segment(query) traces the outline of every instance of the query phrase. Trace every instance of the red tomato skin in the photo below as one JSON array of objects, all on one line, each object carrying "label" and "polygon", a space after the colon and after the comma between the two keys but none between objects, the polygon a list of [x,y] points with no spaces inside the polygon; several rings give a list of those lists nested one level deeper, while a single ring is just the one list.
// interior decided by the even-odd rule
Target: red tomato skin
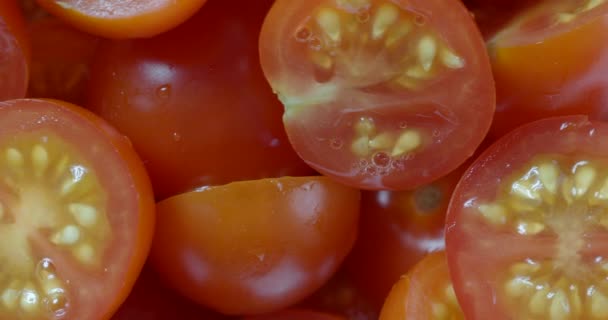
[{"label": "red tomato skin", "polygon": [[29,78],[30,44],[25,29],[25,22],[16,0],[4,0],[0,2],[0,44],[0,50],[2,53],[2,59],[0,59],[0,74],[2,74],[0,81],[0,101],[25,97]]},{"label": "red tomato skin", "polygon": [[[106,119],[129,137],[144,160],[150,173],[157,197],[161,199],[205,185],[217,185],[239,180],[256,179],[265,177],[310,175],[313,171],[300,160],[289,144],[281,122],[282,107],[265,81],[258,62],[257,45],[257,33],[269,1],[255,2],[231,0],[227,1],[210,1],[198,14],[185,24],[156,38],[123,42],[109,42],[101,45],[99,57],[93,64],[88,101],[88,107]],[[238,10],[232,10],[230,6],[243,6]]]},{"label": "red tomato skin", "polygon": [[272,314],[248,317],[243,318],[242,320],[346,320],[346,318],[340,316],[308,310],[300,309],[292,309],[278,312]]}]

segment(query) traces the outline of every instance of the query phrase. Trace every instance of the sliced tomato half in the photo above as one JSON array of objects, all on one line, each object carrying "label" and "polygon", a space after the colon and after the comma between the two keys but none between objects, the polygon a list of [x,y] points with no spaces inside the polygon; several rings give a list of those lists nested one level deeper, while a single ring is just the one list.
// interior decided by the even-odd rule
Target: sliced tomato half
[{"label": "sliced tomato half", "polygon": [[495,107],[494,84],[484,42],[468,11],[459,0],[277,0],[267,16],[260,35],[260,58],[265,75],[285,107],[283,121],[291,143],[302,159],[322,173],[349,185],[365,189],[409,189],[431,182],[455,169],[473,154],[488,130]]},{"label": "sliced tomato half", "polygon": [[0,103],[0,238],[3,243],[0,247],[0,320],[29,319],[108,319],[128,295],[149,251],[154,224],[154,201],[150,183],[143,166],[127,139],[102,120],[84,109],[58,101],[30,100],[23,99]]},{"label": "sliced tomato half", "polygon": [[455,290],[467,319],[586,319],[608,319],[608,123],[589,121],[585,115],[544,119],[521,127],[494,144],[472,165],[456,188],[448,210],[446,238],[448,261]]}]

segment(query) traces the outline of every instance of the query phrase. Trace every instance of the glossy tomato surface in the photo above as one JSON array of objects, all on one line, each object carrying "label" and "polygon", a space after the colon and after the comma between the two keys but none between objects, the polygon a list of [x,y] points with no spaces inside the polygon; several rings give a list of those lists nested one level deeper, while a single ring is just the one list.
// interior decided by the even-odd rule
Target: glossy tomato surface
[{"label": "glossy tomato surface", "polygon": [[346,268],[360,291],[376,308],[380,308],[394,283],[405,273],[429,253],[445,249],[444,234],[445,216],[452,193],[466,167],[463,166],[449,175],[439,180],[410,191],[370,191],[362,193],[362,202],[361,219],[357,241],[346,263]]},{"label": "glossy tomato surface", "polygon": [[289,144],[281,122],[281,106],[265,81],[258,62],[257,39],[262,19],[271,1],[216,0],[210,2],[191,20],[173,31],[149,40],[110,42],[102,46],[92,72],[88,106],[110,122],[129,137],[144,160],[151,175],[157,197],[163,198],[204,185],[224,184],[232,181],[289,175],[306,175],[312,172],[298,157]]},{"label": "glossy tomato surface", "polygon": [[167,284],[194,301],[226,314],[247,315],[271,312],[285,308],[298,302],[319,288],[331,277],[352,247],[356,236],[359,209],[360,191],[336,183],[324,177],[283,178],[237,182],[221,186],[210,187],[172,197],[158,203],[158,221],[152,252],[152,262]]},{"label": "glossy tomato surface", "polygon": [[0,58],[0,97],[0,101],[25,97],[28,80],[28,64],[30,52],[29,43],[26,35],[24,19],[16,0],[5,0],[0,2],[0,51],[2,54]]},{"label": "glossy tomato surface", "polygon": [[520,127],[498,141],[483,154],[465,174],[455,191],[448,211],[446,241],[448,261],[456,292],[467,319],[606,319],[608,315],[606,270],[608,251],[606,240],[608,236],[606,210],[608,203],[608,123],[590,121],[584,115],[543,119]]},{"label": "glossy tomato surface", "polygon": [[445,252],[439,251],[430,254],[418,263],[393,286],[382,309],[379,320],[465,320],[460,308],[451,283],[446,259]]},{"label": "glossy tomato surface", "polygon": [[308,310],[300,309],[294,309],[292,310],[287,310],[265,315],[248,317],[243,318],[243,320],[346,320],[346,318],[340,316]]},{"label": "glossy tomato surface", "polygon": [[0,251],[0,319],[108,319],[128,295],[149,251],[155,219],[152,190],[142,163],[124,137],[102,120],[84,109],[58,101],[32,100],[23,99],[0,102],[0,235],[3,245]]},{"label": "glossy tomato surface", "polygon": [[309,1],[277,0],[267,16],[260,35],[260,53],[262,67],[266,76],[285,108],[283,119],[290,141],[300,156],[315,169],[343,183],[365,189],[411,189],[433,181],[455,169],[471,155],[481,142],[490,125],[495,106],[494,86],[489,61],[482,38],[471,16],[461,2],[456,0],[413,0],[409,1],[367,0],[354,1],[334,0],[315,0]]},{"label": "glossy tomato surface", "polygon": [[605,80],[605,75],[608,71],[608,44],[605,40],[605,35],[608,31],[608,4],[604,1],[587,0],[583,1],[544,1],[520,13],[498,33],[487,42],[497,87],[497,110],[491,133],[494,138],[498,138],[519,125],[546,117],[579,114],[586,114],[595,119],[608,119],[608,110],[605,105],[608,94],[608,84]]},{"label": "glossy tomato surface", "polygon": [[207,0],[105,0],[101,1],[95,0],[37,0],[38,4],[48,11],[81,30],[89,33],[108,38],[133,38],[150,37],[172,29],[190,18]]}]

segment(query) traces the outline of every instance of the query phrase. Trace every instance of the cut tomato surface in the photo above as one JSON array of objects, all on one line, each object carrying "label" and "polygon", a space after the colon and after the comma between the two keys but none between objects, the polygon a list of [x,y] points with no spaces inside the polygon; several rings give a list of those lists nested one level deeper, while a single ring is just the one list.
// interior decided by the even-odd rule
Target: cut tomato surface
[{"label": "cut tomato surface", "polygon": [[285,107],[283,121],[291,143],[302,159],[319,171],[346,184],[366,189],[409,189],[428,183],[454,170],[470,156],[481,142],[489,127],[495,107],[494,87],[489,61],[483,40],[469,13],[460,1],[417,0],[407,1],[361,0],[318,0],[310,1],[278,0],[271,9],[262,28],[260,39],[261,63],[266,77]]},{"label": "cut tomato surface", "polygon": [[95,0],[37,0],[38,4],[48,11],[81,30],[89,33],[108,38],[129,38],[150,37],[169,30],[184,22],[195,13],[207,0],[105,0],[101,1]]},{"label": "cut tomato surface", "polygon": [[168,285],[194,301],[226,314],[249,315],[278,311],[299,302],[319,288],[332,276],[352,247],[356,236],[359,208],[360,192],[332,181],[325,177],[285,177],[283,178],[236,182],[221,186],[209,187],[168,198],[158,203],[158,222],[151,255],[153,265]]},{"label": "cut tomato surface", "polygon": [[108,319],[127,296],[144,262],[150,246],[154,224],[154,206],[152,190],[142,163],[124,137],[102,120],[84,109],[57,101],[24,99],[0,102],[0,237],[3,243],[0,253],[0,319]]},{"label": "cut tomato surface", "polygon": [[29,42],[27,38],[24,19],[16,0],[4,0],[0,2],[0,50],[1,54],[0,59],[0,101],[25,97],[28,81],[28,65],[30,54]]},{"label": "cut tomato surface", "polygon": [[465,174],[455,191],[448,212],[446,238],[448,260],[456,291],[467,319],[606,319],[608,315],[608,295],[606,277],[608,262],[607,226],[608,222],[608,124],[601,122],[590,122],[585,115],[545,119],[520,127],[491,146]]},{"label": "cut tomato surface", "polygon": [[588,114],[593,119],[608,119],[608,108],[604,105],[608,95],[608,84],[605,79],[605,75],[608,71],[608,44],[605,40],[605,35],[608,31],[608,0],[580,0],[576,1],[543,1],[520,13],[499,32],[487,41],[497,88],[497,110],[491,134],[494,138],[498,138],[519,125],[546,117],[579,114]]},{"label": "cut tomato surface", "polygon": [[460,308],[450,279],[445,252],[439,251],[428,255],[418,263],[394,285],[389,294],[382,309],[380,320],[465,320]]}]

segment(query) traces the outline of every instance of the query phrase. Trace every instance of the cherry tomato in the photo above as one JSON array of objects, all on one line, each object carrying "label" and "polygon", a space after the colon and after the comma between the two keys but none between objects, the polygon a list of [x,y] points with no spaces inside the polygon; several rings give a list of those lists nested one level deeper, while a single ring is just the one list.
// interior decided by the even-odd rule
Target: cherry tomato
[{"label": "cherry tomato", "polygon": [[30,80],[28,90],[28,97],[53,98],[80,104],[84,102],[84,94],[91,64],[99,42],[99,38],[79,31],[53,17],[41,17],[30,21],[28,25],[28,32],[32,47],[32,58],[30,72]]},{"label": "cherry tomato", "polygon": [[40,6],[79,29],[89,33],[108,38],[127,38],[150,37],[172,29],[190,18],[207,0],[105,0],[101,1],[97,0],[36,0]]},{"label": "cherry tomato", "polygon": [[358,239],[346,263],[346,268],[360,290],[373,304],[376,308],[380,309],[393,284],[414,265],[429,253],[444,249],[444,229],[446,212],[451,195],[465,168],[461,167],[449,175],[439,180],[410,191],[384,191],[366,192],[362,194],[362,208]]},{"label": "cherry tomato", "polygon": [[146,163],[158,198],[164,198],[204,185],[217,185],[234,181],[288,175],[295,176],[311,174],[311,169],[304,164],[290,146],[281,122],[281,106],[265,81],[258,62],[257,35],[270,1],[216,0],[205,5],[198,15],[184,25],[164,35],[148,40],[113,42],[102,45],[99,58],[94,63],[90,84],[89,107],[127,134]]},{"label": "cherry tomato", "polygon": [[394,285],[387,298],[380,316],[380,320],[461,320],[465,319],[460,308],[450,280],[446,259],[445,252],[439,251],[428,255]]},{"label": "cherry tomato", "polygon": [[157,274],[147,265],[140,275],[132,291],[125,302],[121,306],[111,320],[168,320],[172,319],[181,320],[216,320],[225,319],[221,315],[214,314],[183,298],[163,286],[158,278]]},{"label": "cherry tomato", "polygon": [[154,206],[152,190],[142,163],[124,137],[102,120],[84,109],[58,101],[22,99],[0,102],[0,233],[4,244],[0,256],[0,319],[108,319],[128,295],[148,253],[154,227]]},{"label": "cherry tomato", "polygon": [[302,310],[295,309],[291,310],[287,310],[271,314],[265,315],[255,316],[243,318],[243,320],[348,320],[345,318],[340,316],[324,313],[316,312],[308,310]]},{"label": "cherry tomato", "polygon": [[495,107],[494,83],[484,43],[469,13],[459,0],[277,0],[268,15],[262,28],[260,39],[261,64],[268,80],[285,107],[283,119],[290,141],[300,156],[315,169],[343,183],[365,189],[410,189],[431,182],[455,169],[471,155],[481,142],[489,127]]},{"label": "cherry tomato", "polygon": [[201,304],[226,314],[249,315],[276,311],[298,302],[318,289],[331,277],[352,247],[355,239],[359,212],[360,191],[336,183],[324,177],[284,178],[237,182],[222,186],[210,187],[172,197],[158,203],[158,222],[152,252],[152,262],[166,282],[185,296]]},{"label": "cherry tomato", "polygon": [[448,261],[455,288],[467,319],[606,319],[608,315],[608,293],[605,288],[606,282],[607,251],[606,240],[608,196],[608,123],[590,122],[585,115],[544,119],[521,127],[498,141],[483,154],[465,174],[455,191],[448,210],[446,242]]},{"label": "cherry tomato", "polygon": [[2,0],[0,3],[0,50],[1,54],[0,59],[0,101],[19,98],[23,98],[26,94],[28,79],[28,65],[30,54],[29,42],[26,35],[24,19],[18,6],[16,0]]},{"label": "cherry tomato", "polygon": [[488,42],[497,88],[497,109],[491,135],[496,139],[519,125],[546,117],[576,114],[587,114],[595,118],[608,119],[608,111],[604,103],[608,97],[608,85],[605,80],[605,75],[608,70],[608,43],[604,40],[607,30],[608,4],[604,1],[587,0],[583,1],[545,1],[523,12]]}]

